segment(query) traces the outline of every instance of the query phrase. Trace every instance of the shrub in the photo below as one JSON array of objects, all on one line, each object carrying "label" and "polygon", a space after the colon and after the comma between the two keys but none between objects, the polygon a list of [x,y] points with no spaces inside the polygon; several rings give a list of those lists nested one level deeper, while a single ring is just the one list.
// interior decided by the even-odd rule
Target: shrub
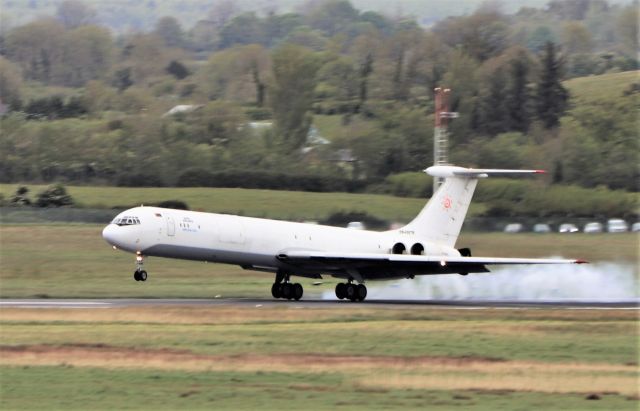
[{"label": "shrub", "polygon": [[250,107],[245,109],[245,115],[250,119],[254,121],[258,121],[271,119],[272,115],[271,111],[267,108],[263,107]]},{"label": "shrub", "polygon": [[167,200],[152,205],[163,208],[175,209],[184,210],[189,210],[188,204],[180,200]]},{"label": "shrub", "polygon": [[365,187],[367,181],[354,180],[337,176],[309,174],[291,174],[260,170],[227,170],[215,172],[210,172],[204,169],[194,168],[185,171],[178,179],[176,185],[183,187],[195,187],[199,186],[212,187],[222,187],[306,191],[321,192],[347,191],[351,192],[359,190]]},{"label": "shrub", "polygon": [[19,186],[16,192],[11,198],[9,202],[11,206],[31,206],[31,201],[28,197],[29,188],[23,186]]},{"label": "shrub", "polygon": [[41,207],[56,207],[69,206],[74,204],[72,197],[68,194],[65,187],[61,184],[57,184],[46,189],[38,194],[36,202],[36,206]]},{"label": "shrub", "polygon": [[180,187],[205,187],[210,185],[213,178],[213,174],[207,170],[199,168],[191,168],[184,171],[178,178],[176,185]]},{"label": "shrub", "polygon": [[356,221],[363,223],[367,229],[384,229],[388,228],[389,224],[387,221],[377,218],[362,211],[341,211],[330,214],[325,220],[320,221],[320,224],[345,227],[348,223]]},{"label": "shrub", "polygon": [[172,60],[165,70],[170,74],[174,76],[175,78],[180,80],[185,78],[190,75],[189,71],[185,66],[185,65],[175,60]]},{"label": "shrub", "polygon": [[433,178],[424,173],[406,172],[388,176],[382,183],[373,187],[371,191],[402,197],[409,197],[424,198],[430,196],[432,191]]}]

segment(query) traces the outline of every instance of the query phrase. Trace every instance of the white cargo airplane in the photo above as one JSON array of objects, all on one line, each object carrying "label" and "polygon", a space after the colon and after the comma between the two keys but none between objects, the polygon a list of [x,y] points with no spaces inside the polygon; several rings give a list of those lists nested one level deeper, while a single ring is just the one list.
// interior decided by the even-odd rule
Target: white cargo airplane
[{"label": "white cargo airplane", "polygon": [[473,257],[467,248],[456,249],[455,245],[478,180],[491,175],[544,173],[539,170],[511,170],[475,169],[452,166],[434,166],[425,170],[429,175],[446,179],[444,183],[413,221],[399,229],[382,232],[377,232],[247,217],[140,206],[122,212],[103,231],[103,238],[116,248],[135,253],[137,265],[134,275],[135,281],[147,281],[147,272],[143,270],[143,257],[153,256],[223,263],[238,265],[245,269],[275,273],[275,281],[271,289],[273,297],[299,300],[304,293],[301,284],[290,282],[290,275],[320,279],[323,274],[346,280],[335,287],[337,298],[360,302],[366,298],[367,292],[364,281],[409,278],[420,275],[488,272],[487,265],[585,263],[581,260]]}]

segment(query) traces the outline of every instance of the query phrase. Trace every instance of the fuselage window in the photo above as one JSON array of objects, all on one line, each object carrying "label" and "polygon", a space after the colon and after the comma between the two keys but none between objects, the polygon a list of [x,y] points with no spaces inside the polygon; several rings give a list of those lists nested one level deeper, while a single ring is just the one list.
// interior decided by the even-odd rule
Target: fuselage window
[{"label": "fuselage window", "polygon": [[140,220],[136,217],[132,217],[124,216],[126,217],[115,218],[112,222],[112,223],[120,226],[131,225],[136,225],[140,224]]}]

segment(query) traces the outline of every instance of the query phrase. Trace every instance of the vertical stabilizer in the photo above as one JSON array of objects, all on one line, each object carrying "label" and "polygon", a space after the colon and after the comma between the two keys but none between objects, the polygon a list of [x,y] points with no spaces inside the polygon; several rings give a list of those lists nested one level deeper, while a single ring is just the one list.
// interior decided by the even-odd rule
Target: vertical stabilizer
[{"label": "vertical stabilizer", "polygon": [[445,182],[436,192],[417,216],[406,226],[402,230],[412,231],[419,237],[427,241],[447,246],[454,247],[458,237],[465,218],[479,178],[485,178],[491,175],[545,173],[541,170],[510,170],[488,169],[474,169],[452,166],[433,166],[424,171],[437,178],[444,178]]},{"label": "vertical stabilizer", "polygon": [[467,177],[448,177],[417,216],[402,230],[411,230],[418,236],[428,241],[448,246],[454,247],[458,237],[477,184],[477,178]]}]

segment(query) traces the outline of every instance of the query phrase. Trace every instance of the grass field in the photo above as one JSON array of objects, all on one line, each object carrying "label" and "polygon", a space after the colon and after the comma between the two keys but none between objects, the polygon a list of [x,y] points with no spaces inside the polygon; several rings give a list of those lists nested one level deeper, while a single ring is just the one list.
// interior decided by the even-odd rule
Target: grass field
[{"label": "grass field", "polygon": [[417,307],[409,311],[355,307],[300,309],[284,304],[280,307],[153,307],[81,310],[1,309],[2,343],[0,347],[1,405],[2,409],[213,409],[338,409],[531,410],[635,410],[638,406],[636,313],[628,311],[506,310],[473,311]]},{"label": "grass field", "polygon": [[[150,274],[150,280],[144,283],[133,282],[134,255],[112,250],[101,236],[102,226],[98,225],[0,225],[0,297],[191,297],[212,298],[216,296],[252,297],[269,296],[269,286],[273,279],[270,274],[247,271],[231,266],[155,258],[148,258],[144,264]],[[638,258],[638,235],[629,233],[620,235],[502,234],[463,233],[458,246],[470,247],[475,255],[514,257],[519,256],[540,257],[559,256],[633,264]],[[307,295],[319,295],[326,290],[331,290],[336,282],[330,280],[317,288],[311,285],[312,281],[301,279]]]},{"label": "grass field", "polygon": [[[521,310],[509,309],[463,310],[418,306],[407,309],[384,309],[349,304],[331,309],[284,303],[276,306],[159,306],[98,309],[0,309],[0,410],[27,410],[146,409],[150,410],[197,409],[235,410],[274,409],[347,410],[395,409],[420,410],[636,410],[638,406],[638,326],[636,310]],[[110,248],[101,238],[102,226],[63,224],[39,225],[0,225],[0,297],[268,297],[271,276],[230,266],[150,258],[145,264],[151,275],[146,284],[132,281],[133,256]],[[637,261],[638,235],[482,234],[464,232],[458,244],[472,247],[475,255],[584,257],[596,261]],[[335,280],[314,288],[309,280],[302,280],[308,297],[333,288]]]},{"label": "grass field", "polygon": [[[68,186],[67,190],[77,203],[84,207],[93,208],[133,207],[142,204],[156,203],[167,200],[180,200],[186,202],[192,210],[236,214],[258,217],[294,220],[309,219],[320,220],[337,211],[362,211],[387,221],[407,221],[414,217],[426,203],[426,199],[396,197],[383,195],[340,193],[320,193],[265,190],[253,190],[233,188],[145,188]],[[0,184],[0,193],[8,200],[15,192],[18,184]],[[473,216],[483,211],[484,207],[478,204],[472,204],[469,215]],[[29,185],[33,197],[47,186]]]},{"label": "grass field", "polygon": [[618,73],[612,73],[596,76],[590,76],[574,78],[563,83],[569,90],[574,101],[575,107],[580,107],[586,104],[603,104],[610,100],[619,100],[624,91],[628,89],[630,85],[637,81],[639,73],[638,71],[629,71]]}]

